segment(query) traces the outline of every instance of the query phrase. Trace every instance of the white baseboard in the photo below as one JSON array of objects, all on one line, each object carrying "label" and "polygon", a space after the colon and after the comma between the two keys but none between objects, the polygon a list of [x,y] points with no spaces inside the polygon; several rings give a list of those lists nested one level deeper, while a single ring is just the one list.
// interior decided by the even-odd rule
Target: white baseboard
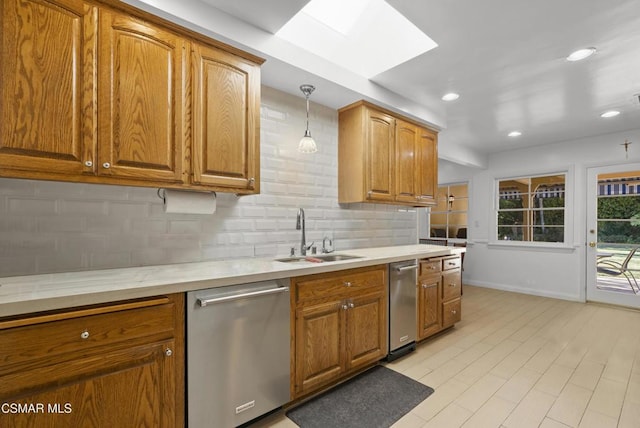
[{"label": "white baseboard", "polygon": [[505,291],[514,292],[538,296],[578,302],[584,303],[585,301],[578,295],[567,294],[565,293],[552,292],[545,290],[540,290],[509,285],[483,282],[465,279],[462,284]]}]

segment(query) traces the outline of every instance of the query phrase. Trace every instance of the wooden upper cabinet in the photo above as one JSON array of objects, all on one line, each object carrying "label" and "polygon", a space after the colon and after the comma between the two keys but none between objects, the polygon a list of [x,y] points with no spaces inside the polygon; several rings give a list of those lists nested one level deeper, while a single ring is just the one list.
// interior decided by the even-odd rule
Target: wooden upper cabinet
[{"label": "wooden upper cabinet", "polygon": [[420,126],[393,113],[364,101],[360,101],[339,110],[338,193],[340,203],[369,202],[378,202],[417,206],[428,206],[435,203],[435,190],[437,186],[437,133]]},{"label": "wooden upper cabinet", "polygon": [[395,200],[410,203],[416,202],[417,198],[417,189],[420,184],[416,181],[418,168],[416,153],[416,144],[419,133],[418,127],[410,123],[398,119],[396,126],[396,160],[395,167],[397,179],[396,186]]},{"label": "wooden upper cabinet", "polygon": [[365,190],[367,199],[372,200],[391,201],[394,197],[394,179],[395,175],[394,166],[395,151],[394,142],[394,134],[395,122],[393,118],[385,114],[372,110],[366,110],[366,133],[365,137],[366,145],[365,152],[366,162],[365,164],[366,176]]},{"label": "wooden upper cabinet", "polygon": [[436,204],[436,196],[438,184],[438,176],[437,133],[425,128],[418,128],[418,134],[416,142],[416,149],[415,153],[416,159],[416,170],[417,196],[418,200],[423,204],[432,206]]},{"label": "wooden upper cabinet", "polygon": [[43,174],[42,179],[47,174],[81,174],[85,169],[83,157],[95,149],[95,104],[96,100],[94,75],[96,67],[95,57],[97,34],[97,8],[75,0],[3,0],[0,5],[2,15],[0,65],[0,87],[2,92],[0,107],[0,175],[9,176],[11,170],[28,171]]},{"label": "wooden upper cabinet", "polygon": [[183,154],[183,115],[187,41],[173,33],[123,14],[105,10],[100,16],[99,75],[99,156],[97,168],[99,174],[112,176],[174,182],[182,182]]},{"label": "wooden upper cabinet", "polygon": [[259,140],[260,68],[254,63],[216,48],[195,44],[193,48],[193,120],[192,181],[195,184],[231,189],[239,193],[259,193]]},{"label": "wooden upper cabinet", "polygon": [[395,149],[395,119],[391,116],[360,103],[356,108],[347,107],[339,111],[339,173],[338,184],[339,202],[344,203],[369,201],[390,202],[394,200],[395,188],[395,173],[394,169]]},{"label": "wooden upper cabinet", "polygon": [[429,129],[423,128],[398,119],[396,126],[396,201],[406,202],[417,206],[426,205],[435,205],[436,201],[435,195],[437,187],[437,134]]},{"label": "wooden upper cabinet", "polygon": [[0,177],[11,177],[126,185],[224,191],[242,194],[259,192],[259,145],[260,67],[262,59],[180,27],[116,0],[2,0],[1,5],[0,46]]}]

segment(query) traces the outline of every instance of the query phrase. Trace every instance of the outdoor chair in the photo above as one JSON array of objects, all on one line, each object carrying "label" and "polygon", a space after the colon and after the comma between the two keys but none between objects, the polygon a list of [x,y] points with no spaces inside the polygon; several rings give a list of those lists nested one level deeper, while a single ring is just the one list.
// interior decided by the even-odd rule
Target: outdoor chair
[{"label": "outdoor chair", "polygon": [[597,272],[613,276],[615,277],[624,276],[628,282],[633,292],[637,295],[640,291],[640,288],[633,273],[628,269],[628,265],[638,248],[637,246],[631,250],[622,263],[607,259],[597,261]]}]

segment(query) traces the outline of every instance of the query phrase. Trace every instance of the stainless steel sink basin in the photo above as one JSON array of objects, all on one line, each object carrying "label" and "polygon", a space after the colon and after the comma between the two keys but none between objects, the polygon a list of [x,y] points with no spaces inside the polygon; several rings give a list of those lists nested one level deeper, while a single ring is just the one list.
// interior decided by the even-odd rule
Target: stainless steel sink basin
[{"label": "stainless steel sink basin", "polygon": [[285,263],[304,262],[314,262],[306,259],[306,257],[320,260],[323,262],[332,262],[345,260],[358,259],[363,257],[358,256],[343,254],[322,254],[320,255],[312,255],[304,257],[303,256],[297,257],[291,257],[276,259],[276,261]]}]

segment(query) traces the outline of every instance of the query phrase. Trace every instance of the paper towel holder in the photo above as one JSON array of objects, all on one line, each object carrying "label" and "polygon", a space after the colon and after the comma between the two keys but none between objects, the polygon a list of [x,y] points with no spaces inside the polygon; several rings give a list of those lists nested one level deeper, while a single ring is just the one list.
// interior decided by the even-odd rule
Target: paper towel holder
[{"label": "paper towel holder", "polygon": [[[157,194],[159,198],[164,202],[162,203],[166,203],[165,190],[164,188],[158,188],[157,190]],[[215,191],[212,191],[208,193],[210,193],[213,195],[214,199],[217,198],[217,195]]]}]

